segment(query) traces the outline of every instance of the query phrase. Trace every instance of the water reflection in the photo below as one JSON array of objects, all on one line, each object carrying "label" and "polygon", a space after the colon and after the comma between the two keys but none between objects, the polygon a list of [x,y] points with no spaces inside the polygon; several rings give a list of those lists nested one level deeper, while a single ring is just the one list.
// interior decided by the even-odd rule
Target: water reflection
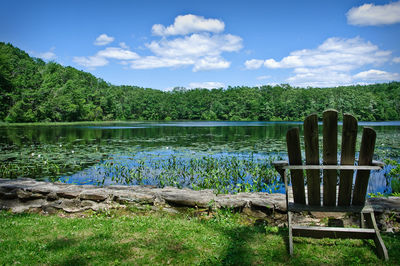
[{"label": "water reflection", "polygon": [[[96,176],[93,171],[105,158],[138,155],[142,153],[147,153],[145,157],[150,158],[152,153],[160,154],[168,147],[170,152],[160,159],[164,160],[173,155],[171,151],[177,151],[175,155],[180,155],[183,150],[194,156],[211,155],[228,153],[234,156],[258,154],[266,160],[270,157],[280,153],[284,157],[286,153],[286,144],[285,137],[287,130],[293,127],[299,127],[302,136],[302,123],[295,122],[183,122],[139,122],[108,123],[50,126],[0,126],[0,161],[4,163],[11,163],[18,168],[36,165],[39,169],[44,162],[60,165],[60,171],[54,174],[43,171],[38,174],[33,171],[34,176],[25,173],[18,176],[34,177],[40,179],[47,179],[61,177],[69,182],[95,182],[86,180],[85,176]],[[360,122],[357,150],[361,139],[362,125],[374,128],[377,132],[376,152],[375,159],[390,158],[398,160],[400,151],[400,121],[393,122]],[[387,170],[371,174],[369,192],[386,192],[387,186],[384,172]],[[40,158],[31,156],[32,153],[41,155]],[[340,144],[340,131],[338,136]]]}]

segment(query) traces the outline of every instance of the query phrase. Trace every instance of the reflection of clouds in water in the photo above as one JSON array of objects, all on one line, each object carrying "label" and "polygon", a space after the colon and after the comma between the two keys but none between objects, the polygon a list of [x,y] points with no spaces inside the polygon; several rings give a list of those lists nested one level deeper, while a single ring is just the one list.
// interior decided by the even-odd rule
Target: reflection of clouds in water
[{"label": "reflection of clouds in water", "polygon": [[[227,155],[249,154],[253,151],[258,154],[273,155],[279,153],[286,154],[286,143],[285,136],[288,129],[292,127],[299,127],[302,133],[302,122],[249,122],[245,121],[235,122],[220,121],[216,122],[206,121],[193,121],[185,122],[176,121],[172,122],[119,122],[82,125],[0,127],[0,158],[0,162],[10,162],[17,167],[24,167],[32,165],[32,161],[41,166],[45,164],[46,166],[57,165],[60,169],[60,173],[56,176],[69,176],[77,182],[85,182],[85,176],[101,176],[92,168],[111,155],[117,155],[123,160],[122,156],[148,156],[154,160],[162,161],[172,155],[199,158],[205,155],[216,156],[216,154]],[[358,149],[361,141],[362,126],[372,126],[377,132],[377,139],[374,159],[392,158],[398,160],[400,151],[400,121],[392,122],[359,122],[357,145]],[[373,191],[383,191],[386,181],[383,174],[371,174],[369,189]],[[44,172],[39,175],[43,178],[55,177],[49,172]],[[322,126],[320,126],[320,143],[322,151]],[[341,140],[341,126],[339,126],[338,140]]]}]

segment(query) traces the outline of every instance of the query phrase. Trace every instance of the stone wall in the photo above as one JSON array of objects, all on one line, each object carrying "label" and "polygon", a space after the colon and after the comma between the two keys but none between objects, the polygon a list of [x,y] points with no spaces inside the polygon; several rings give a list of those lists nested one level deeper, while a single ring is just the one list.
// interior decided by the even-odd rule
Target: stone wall
[{"label": "stone wall", "polygon": [[281,194],[253,193],[241,193],[233,195],[227,195],[223,194],[217,195],[210,190],[204,190],[196,191],[188,189],[180,189],[173,187],[158,188],[151,186],[112,186],[100,187],[88,185],[79,185],[60,183],[53,183],[37,181],[32,179],[18,179],[14,180],[6,179],[0,179],[0,208],[4,209],[8,209],[14,212],[23,212],[33,208],[39,208],[44,210],[57,209],[67,212],[79,212],[90,209],[96,211],[102,209],[114,208],[123,205],[136,204],[156,206],[179,207],[212,208],[230,208],[241,209],[247,207],[266,209],[273,211],[286,212],[285,196]]},{"label": "stone wall", "polygon": [[[100,187],[88,185],[76,185],[72,184],[43,182],[30,179],[0,179],[0,210],[5,209],[16,213],[30,211],[37,211],[45,213],[53,213],[59,211],[71,213],[82,212],[86,210],[98,211],[114,208],[123,208],[130,205],[140,206],[147,205],[154,209],[173,211],[182,207],[188,207],[202,209],[231,208],[257,218],[264,219],[281,226],[286,220],[286,206],[285,195],[276,193],[271,194],[259,192],[250,193],[226,194],[217,195],[211,190],[204,190],[196,191],[188,189],[180,189],[172,187],[158,188],[151,186],[114,186]],[[374,209],[381,227],[385,229],[392,228],[394,224],[400,222],[400,198],[395,197],[375,198],[369,200]]]}]

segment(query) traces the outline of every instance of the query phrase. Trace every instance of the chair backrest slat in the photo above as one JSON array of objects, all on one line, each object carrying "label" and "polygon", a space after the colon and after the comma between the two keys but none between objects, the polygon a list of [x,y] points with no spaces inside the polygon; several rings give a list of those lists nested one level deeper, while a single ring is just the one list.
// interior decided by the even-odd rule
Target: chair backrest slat
[{"label": "chair backrest slat", "polygon": [[[304,120],[304,141],[305,145],[306,165],[319,165],[319,150],[318,135],[319,137],[318,128],[318,118],[316,114],[312,114]],[[307,178],[307,190],[308,204],[314,206],[321,206],[320,185],[320,170],[306,170]]]},{"label": "chair backrest slat", "polygon": [[[337,127],[338,112],[335,110],[328,110],[323,113],[323,165],[337,165]],[[336,196],[337,174],[337,170],[323,170],[323,202],[324,206],[336,206]]]},{"label": "chair backrest slat", "polygon": [[[315,206],[321,206],[321,192],[323,200],[323,206],[336,206],[336,201],[338,206],[363,205],[365,204],[366,195],[370,173],[370,170],[358,170],[353,190],[353,178],[354,170],[340,170],[339,191],[337,198],[338,168],[332,169],[323,169],[323,191],[320,190],[320,169],[316,169],[306,169],[307,185],[307,198],[308,205]],[[338,138],[338,111],[330,109],[323,113],[323,156],[322,160],[324,165],[328,165],[337,166]],[[358,126],[357,121],[352,115],[345,114],[343,118],[343,123],[340,166],[354,166],[357,135]],[[304,138],[306,161],[306,165],[319,165],[319,161],[318,118],[316,114],[312,114],[304,120]],[[375,147],[376,133],[372,128],[364,127],[363,132],[359,156],[359,166],[371,166]],[[286,138],[288,151],[289,165],[295,166],[302,165],[302,158],[300,146],[299,128],[291,128],[287,133]],[[306,204],[303,169],[290,169],[294,203],[301,204]]]},{"label": "chair backrest slat", "polygon": [[[359,157],[359,165],[371,165],[372,163],[373,155],[375,146],[376,136],[376,132],[372,128],[364,127],[363,132],[360,150]],[[370,172],[370,170],[359,170],[357,172],[354,190],[353,192],[353,196],[352,205],[364,205],[365,203],[366,192],[367,190]]]},{"label": "chair backrest slat", "polygon": [[[354,165],[355,153],[356,142],[357,134],[357,120],[351,115],[345,113],[343,120],[342,138],[341,155],[341,165]],[[351,196],[353,180],[353,170],[341,170],[340,173],[339,189],[338,204],[340,206],[349,206],[351,202]]]},{"label": "chair backrest slat", "polygon": [[[288,150],[289,164],[294,165],[301,165],[302,163],[300,145],[299,132],[299,128],[293,128],[288,131],[286,137]],[[305,198],[304,181],[303,170],[291,170],[292,187],[293,191],[294,203],[305,204]]]}]

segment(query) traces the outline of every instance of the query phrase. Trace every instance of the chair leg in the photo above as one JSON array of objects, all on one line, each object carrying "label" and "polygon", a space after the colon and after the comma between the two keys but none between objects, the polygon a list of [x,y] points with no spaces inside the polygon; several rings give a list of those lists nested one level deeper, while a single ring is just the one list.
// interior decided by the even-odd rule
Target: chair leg
[{"label": "chair leg", "polygon": [[388,255],[387,250],[383,241],[380,235],[379,230],[376,223],[375,217],[373,212],[369,213],[365,213],[367,224],[375,230],[374,242],[375,242],[376,247],[378,255],[380,258],[385,260],[386,262],[388,259]]},{"label": "chair leg", "polygon": [[293,256],[293,243],[292,226],[292,214],[289,210],[288,213],[288,223],[289,237],[288,235],[289,252],[290,256]]},{"label": "chair leg", "polygon": [[360,228],[366,228],[365,218],[364,213],[361,212],[360,215]]}]

